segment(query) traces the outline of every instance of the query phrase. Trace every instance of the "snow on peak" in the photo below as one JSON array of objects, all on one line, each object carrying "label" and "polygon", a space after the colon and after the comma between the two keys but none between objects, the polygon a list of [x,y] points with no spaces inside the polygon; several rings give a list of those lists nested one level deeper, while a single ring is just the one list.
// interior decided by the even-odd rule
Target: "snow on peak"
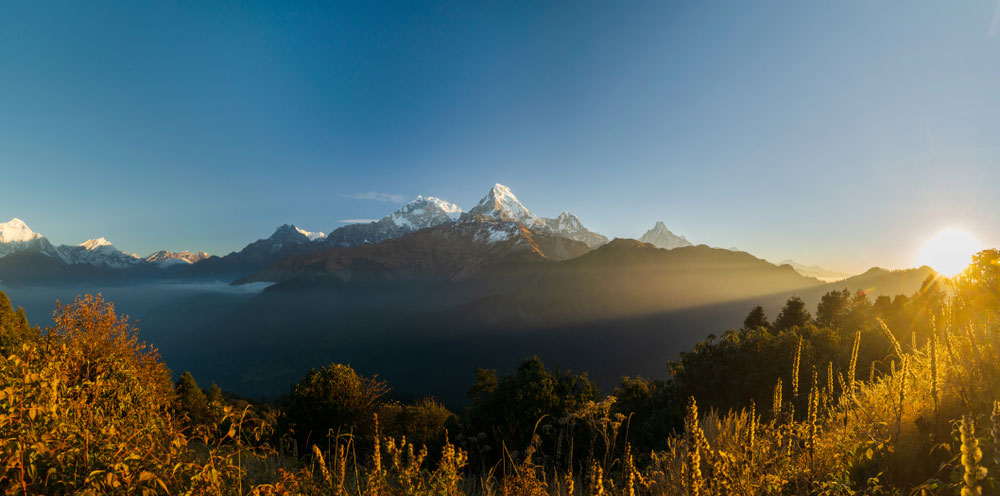
[{"label": "snow on peak", "polygon": [[559,216],[554,219],[544,218],[539,220],[544,229],[553,234],[585,243],[592,248],[598,247],[607,243],[608,239],[604,236],[589,230],[584,226],[577,216],[567,211],[563,211]]},{"label": "snow on peak", "polygon": [[20,218],[14,218],[5,223],[0,223],[0,243],[23,242],[29,242],[41,238],[43,235],[33,232]]},{"label": "snow on peak", "polygon": [[165,250],[161,250],[143,259],[149,263],[153,263],[163,267],[180,264],[191,264],[211,257],[211,255],[204,251],[196,253],[191,252],[186,250],[181,252],[172,252]]},{"label": "snow on peak", "polygon": [[540,221],[528,208],[524,206],[507,186],[497,183],[477,205],[467,213],[470,217],[481,216],[491,217],[501,220],[519,222],[526,225],[534,225]]},{"label": "snow on peak", "polygon": [[92,251],[104,246],[112,246],[110,242],[103,237],[99,237],[101,238],[91,239],[77,245],[83,247],[85,250]]},{"label": "snow on peak", "polygon": [[652,244],[658,248],[671,249],[693,245],[685,237],[677,235],[670,231],[662,221],[657,221],[655,226],[640,237],[639,240],[643,242]]},{"label": "snow on peak", "polygon": [[322,232],[309,232],[295,226],[295,230],[299,233],[307,237],[310,241],[314,241],[319,239],[323,239],[326,235]]},{"label": "snow on peak", "polygon": [[454,204],[432,196],[418,196],[417,198],[399,209],[383,218],[380,222],[391,224],[406,231],[417,230],[434,226],[457,219],[464,212],[461,208]]},{"label": "snow on peak", "polygon": [[425,202],[433,205],[454,220],[458,218],[464,211],[457,205],[439,198],[431,196],[425,197],[421,195],[418,195],[416,200],[409,205],[411,205]]},{"label": "snow on peak", "polygon": [[292,224],[283,224],[277,228],[273,234],[267,240],[273,245],[279,247],[286,243],[293,243],[297,244],[306,242],[324,237],[324,233],[318,232],[312,232],[301,229]]},{"label": "snow on peak", "polygon": [[56,248],[59,257],[67,264],[88,264],[103,267],[118,269],[129,267],[143,261],[138,255],[117,250],[108,240],[102,238],[92,239],[76,245],[61,245]]}]

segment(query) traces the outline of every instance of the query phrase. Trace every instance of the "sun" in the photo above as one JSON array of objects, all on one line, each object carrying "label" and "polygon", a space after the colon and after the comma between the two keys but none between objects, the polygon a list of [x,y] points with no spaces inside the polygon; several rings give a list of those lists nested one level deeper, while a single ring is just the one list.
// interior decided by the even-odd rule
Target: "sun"
[{"label": "sun", "polygon": [[965,269],[970,263],[973,255],[982,249],[982,245],[968,232],[957,229],[947,229],[940,232],[928,240],[921,249],[917,257],[918,265],[928,265],[942,275],[948,277],[952,277]]}]

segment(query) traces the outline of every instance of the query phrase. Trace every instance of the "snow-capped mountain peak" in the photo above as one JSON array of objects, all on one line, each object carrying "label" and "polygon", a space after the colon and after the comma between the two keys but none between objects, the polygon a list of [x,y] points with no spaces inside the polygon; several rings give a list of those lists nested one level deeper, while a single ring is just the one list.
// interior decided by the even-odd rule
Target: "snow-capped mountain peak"
[{"label": "snow-capped mountain peak", "polygon": [[99,237],[101,238],[91,239],[77,245],[89,251],[93,251],[105,246],[113,246],[110,242],[103,237]]},{"label": "snow-capped mountain peak", "polygon": [[301,234],[307,237],[310,241],[314,241],[319,239],[323,239],[326,235],[322,232],[309,232],[295,226],[295,230]]},{"label": "snow-capped mountain peak", "polygon": [[114,268],[125,268],[142,262],[143,261],[137,254],[129,254],[114,247],[106,238],[91,239],[76,245],[61,245],[56,248],[59,257],[67,264],[88,264],[101,267]]},{"label": "snow-capped mountain peak", "polygon": [[450,218],[453,220],[457,220],[460,215],[464,212],[462,208],[457,205],[439,198],[431,196],[425,197],[421,195],[418,195],[416,200],[410,204],[425,202],[432,204],[446,214]]},{"label": "snow-capped mountain peak", "polygon": [[19,252],[36,252],[44,254],[48,256],[59,256],[56,248],[42,235],[34,232],[27,226],[25,222],[18,218],[14,218],[9,221],[4,223],[0,223],[0,258]]},{"label": "snow-capped mountain peak", "polygon": [[567,211],[563,211],[559,216],[554,219],[544,218],[540,219],[541,226],[547,231],[556,235],[583,242],[593,249],[608,243],[608,239],[604,236],[589,230],[584,226],[577,216]]},{"label": "snow-capped mountain peak", "polygon": [[671,249],[688,246],[692,246],[692,243],[688,241],[685,237],[677,235],[670,231],[662,221],[658,221],[655,226],[640,237],[639,240],[643,242],[652,244],[658,248]]},{"label": "snow-capped mountain peak", "polygon": [[27,242],[42,238],[42,235],[34,232],[19,218],[14,218],[9,221],[4,223],[0,223],[0,243]]},{"label": "snow-capped mountain peak", "polygon": [[457,219],[464,211],[455,204],[430,196],[418,196],[417,198],[394,212],[381,219],[405,230],[415,230],[434,226],[439,224]]},{"label": "snow-capped mountain peak", "polygon": [[329,245],[346,247],[377,243],[407,234],[411,232],[435,226],[456,220],[462,215],[463,210],[454,204],[432,196],[418,196],[410,202],[375,222],[352,224],[333,230],[324,242]]},{"label": "snow-capped mountain peak", "polygon": [[161,250],[145,258],[146,262],[155,264],[164,267],[181,264],[192,264],[202,260],[213,257],[209,253],[202,251],[203,252],[193,253],[187,250],[180,252],[173,252]]},{"label": "snow-capped mountain peak", "polygon": [[539,220],[528,208],[524,206],[507,186],[497,183],[477,205],[468,212],[466,218],[473,219],[477,216],[491,217],[501,220],[518,222],[530,226],[537,224]]}]

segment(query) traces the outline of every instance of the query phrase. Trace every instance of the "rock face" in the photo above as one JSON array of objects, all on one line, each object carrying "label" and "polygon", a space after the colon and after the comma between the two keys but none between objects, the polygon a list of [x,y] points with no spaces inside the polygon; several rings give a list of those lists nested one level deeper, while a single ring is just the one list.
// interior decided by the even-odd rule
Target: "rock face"
[{"label": "rock face", "polygon": [[322,242],[330,247],[349,247],[377,243],[400,236],[418,230],[436,226],[445,223],[457,220],[462,213],[462,209],[453,204],[438,198],[418,196],[415,200],[409,203],[392,213],[375,222],[349,225],[338,228],[330,233]]},{"label": "rock face", "polygon": [[671,249],[693,245],[683,236],[679,236],[670,231],[662,221],[658,221],[653,228],[644,233],[639,239],[642,242],[651,244],[659,248],[667,249]]}]

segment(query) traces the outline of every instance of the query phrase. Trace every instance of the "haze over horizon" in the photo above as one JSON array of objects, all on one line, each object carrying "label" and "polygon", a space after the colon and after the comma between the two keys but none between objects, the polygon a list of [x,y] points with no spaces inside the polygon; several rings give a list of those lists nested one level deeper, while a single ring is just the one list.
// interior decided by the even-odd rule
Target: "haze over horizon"
[{"label": "haze over horizon", "polygon": [[161,249],[229,253],[289,222],[308,230],[329,232],[344,220],[378,218],[418,195],[434,195],[468,209],[496,182],[506,184],[538,215],[552,217],[570,210],[589,228],[611,237],[638,237],[658,220],[696,244],[738,248],[774,262],[789,259],[843,271],[911,267],[922,243],[946,227],[967,230],[986,246],[998,246],[1000,230],[985,214],[1000,209],[994,186],[1000,182],[1000,66],[993,64],[1000,46],[1000,3],[987,1],[904,6],[857,1],[810,5],[782,2],[748,5],[575,3],[571,16],[562,5],[417,6],[409,2],[301,7],[278,3],[204,5],[198,12],[167,4],[65,2],[56,9],[32,2],[0,5],[0,163],[4,184],[0,201],[0,223],[16,216],[58,245],[104,236],[121,249],[145,255]]}]

